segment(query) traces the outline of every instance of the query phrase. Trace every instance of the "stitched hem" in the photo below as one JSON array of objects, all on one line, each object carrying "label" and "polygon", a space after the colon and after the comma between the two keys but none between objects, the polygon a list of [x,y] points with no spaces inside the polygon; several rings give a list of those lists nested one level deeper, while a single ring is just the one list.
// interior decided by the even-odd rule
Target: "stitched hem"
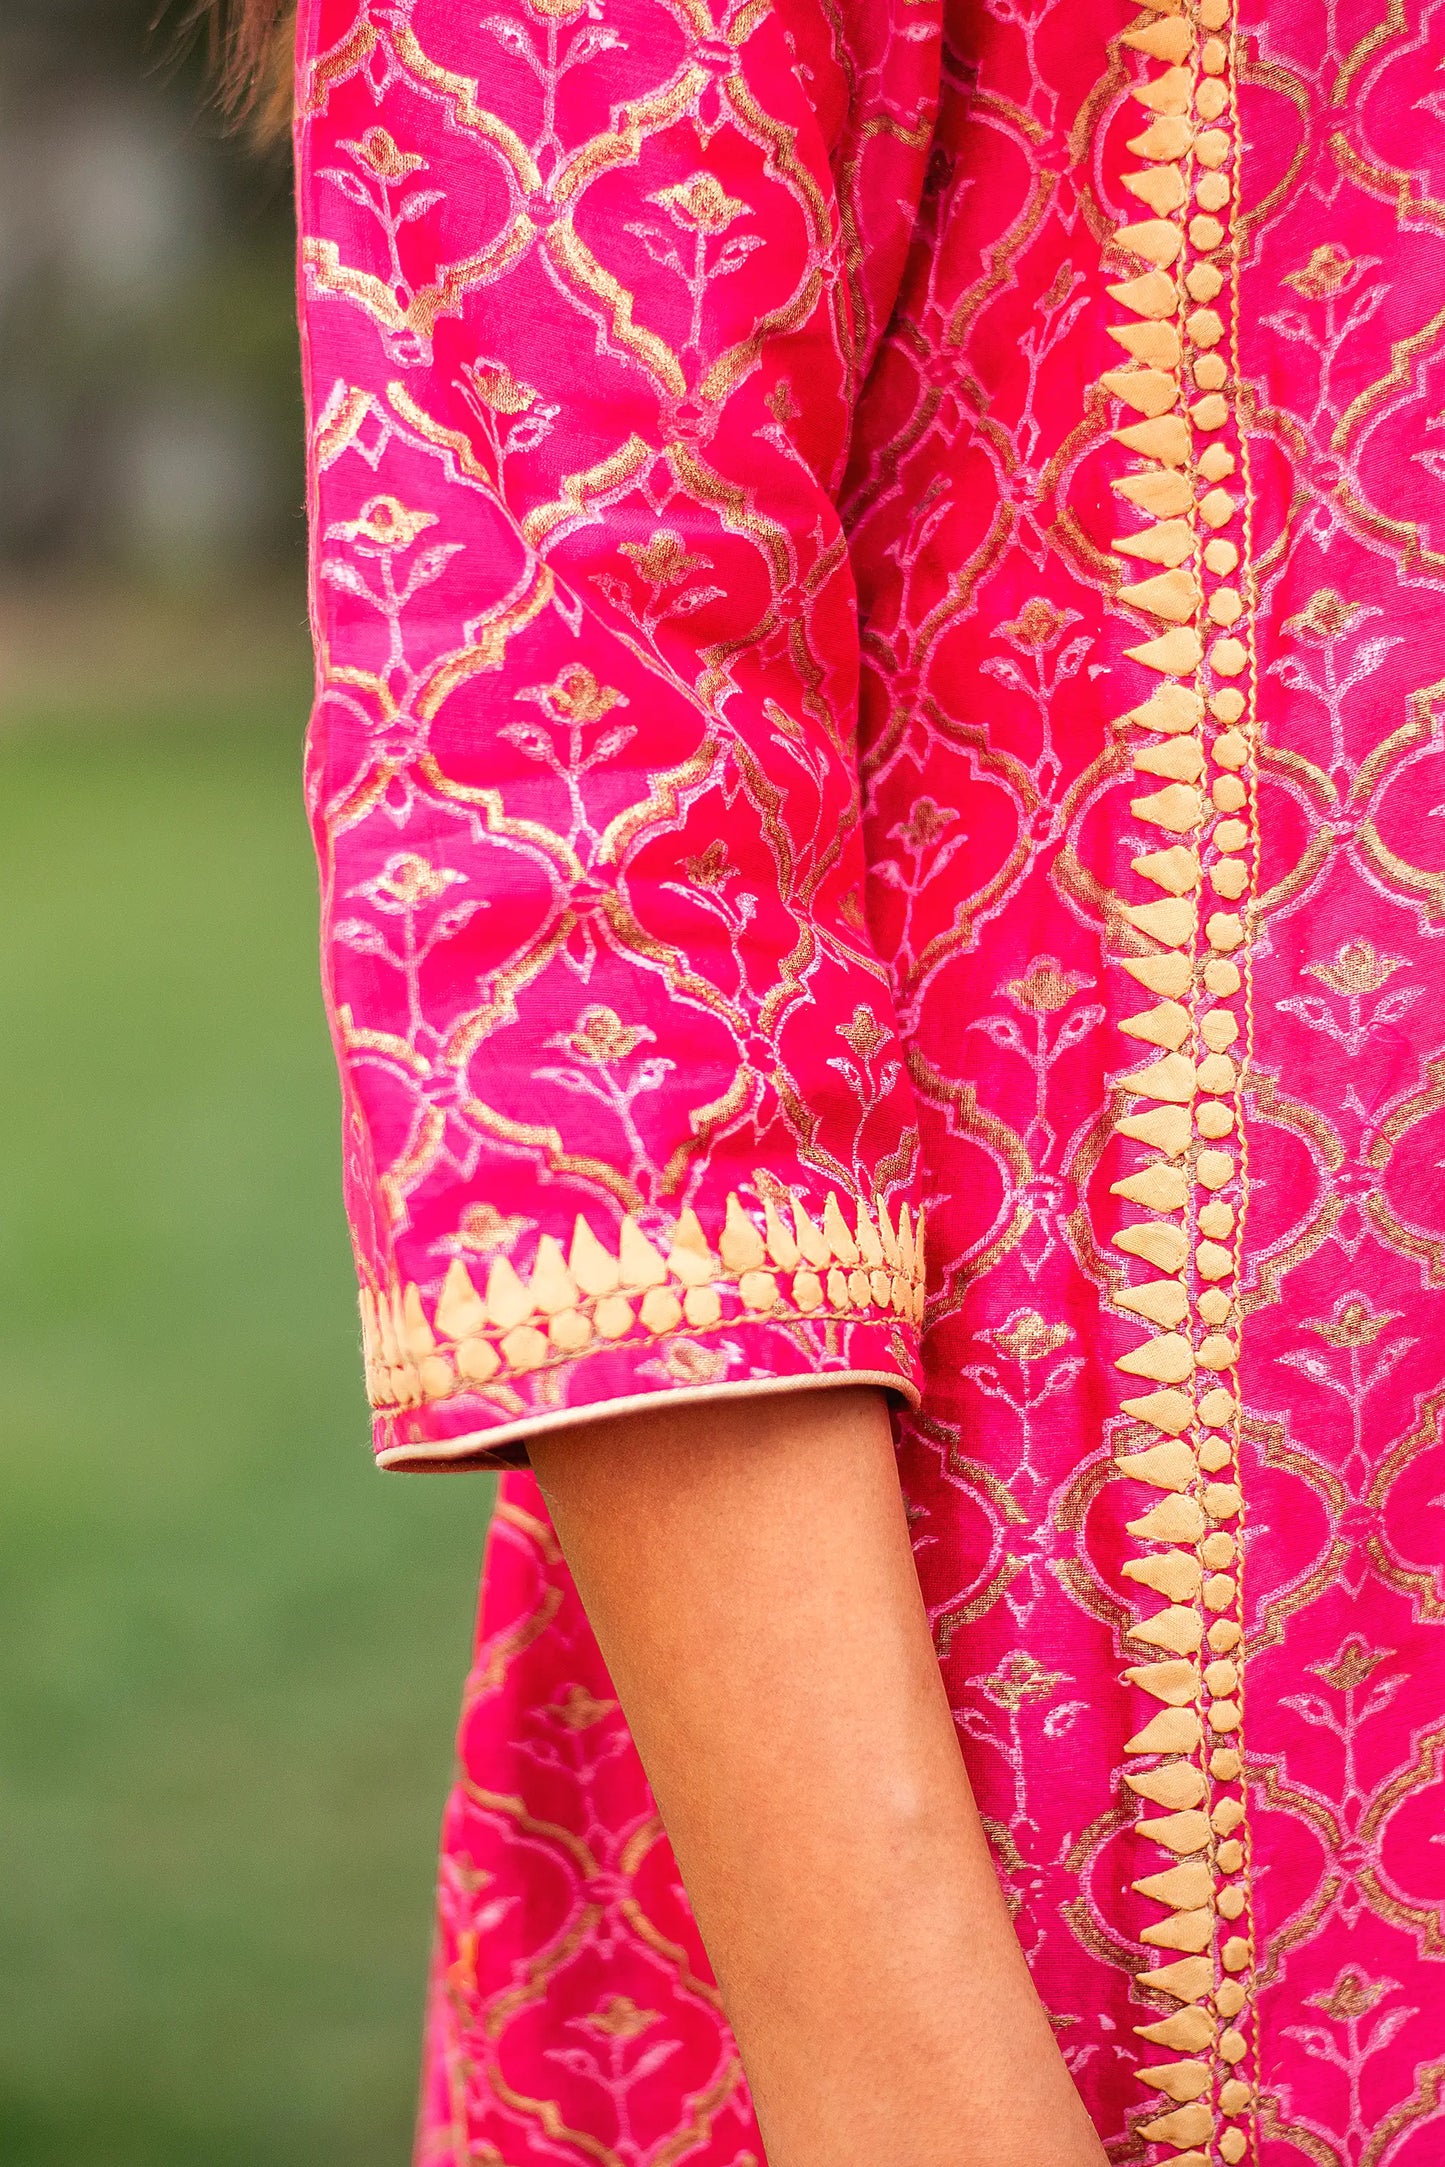
[{"label": "stitched hem", "polygon": [[847,1386],[875,1386],[899,1395],[913,1411],[921,1405],[921,1394],[912,1381],[894,1371],[850,1369],[799,1375],[660,1389],[570,1408],[562,1408],[457,1437],[386,1448],[377,1454],[377,1465],[385,1471],[408,1472],[497,1471],[526,1464],[525,1439],[541,1433],[570,1428],[652,1408]]}]

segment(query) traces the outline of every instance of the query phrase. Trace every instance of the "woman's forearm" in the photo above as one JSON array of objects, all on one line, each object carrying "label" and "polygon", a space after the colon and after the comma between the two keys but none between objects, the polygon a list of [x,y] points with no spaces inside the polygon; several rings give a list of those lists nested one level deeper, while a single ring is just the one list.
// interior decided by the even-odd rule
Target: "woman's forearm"
[{"label": "woman's forearm", "polygon": [[1104,2155],[1065,2070],[1012,1931],[968,1787],[913,1568],[883,1395],[842,1387],[656,1411],[533,1441],[533,1462],[662,1812],[746,2067],[772,2167],[1097,2167]]}]

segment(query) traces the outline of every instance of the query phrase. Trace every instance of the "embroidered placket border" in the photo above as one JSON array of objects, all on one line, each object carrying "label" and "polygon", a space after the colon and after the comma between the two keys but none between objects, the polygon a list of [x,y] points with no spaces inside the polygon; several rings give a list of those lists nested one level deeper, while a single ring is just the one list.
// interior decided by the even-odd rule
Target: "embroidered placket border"
[{"label": "embroidered placket border", "polygon": [[1236,92],[1236,27],[1228,0],[1151,0],[1120,42],[1151,61],[1129,90],[1148,118],[1128,147],[1143,163],[1123,183],[1153,215],[1119,225],[1115,243],[1142,268],[1107,290],[1127,315],[1108,327],[1129,358],[1102,385],[1132,415],[1113,433],[1142,462],[1113,485],[1149,522],[1118,535],[1114,547],[1149,573],[1118,588],[1115,603],[1161,628],[1125,655],[1158,674],[1159,685],[1121,721],[1142,789],[1130,808],[1162,841],[1132,861],[1140,886],[1119,908],[1147,952],[1112,959],[1157,999],[1121,1027],[1156,1050],[1152,1062],[1124,1079],[1119,1131],[1149,1152],[1113,1189],[1150,1216],[1120,1229],[1113,1242],[1155,1275],[1117,1290],[1118,1304],[1153,1331],[1116,1366],[1154,1388],[1120,1405],[1150,1441],[1119,1456],[1119,1475],[1157,1498],[1126,1524],[1140,1549],[1122,1564],[1126,1579],[1164,1599],[1129,1634],[1149,1654],[1124,1676],[1156,1709],[1125,1742],[1124,1786],[1141,1805],[1132,1832],[1161,1862],[1132,1885],[1161,1915],[1144,1926],[1138,1988],[1155,2002],[1135,2075],[1163,2098],[1134,2127],[1169,2167],[1237,2167],[1254,2152],[1253,2009],[1254,1947],[1244,1780],[1239,1352],[1241,1243],[1248,1178],[1242,1089],[1254,1033],[1248,952],[1259,852],[1249,463],[1237,416],[1239,268],[1234,229],[1241,147]]}]

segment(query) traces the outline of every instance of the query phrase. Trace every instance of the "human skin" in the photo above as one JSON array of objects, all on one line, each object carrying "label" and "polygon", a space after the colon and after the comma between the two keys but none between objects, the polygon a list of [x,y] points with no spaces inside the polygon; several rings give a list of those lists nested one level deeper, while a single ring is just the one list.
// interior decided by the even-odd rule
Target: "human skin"
[{"label": "human skin", "polygon": [[652,1410],[531,1440],[532,1462],[657,1799],[747,2072],[770,2167],[1101,2167],[1105,2154],[1068,2075],[1013,1933],[966,1775],[914,1571],[884,1395],[873,1388],[843,1387]]}]

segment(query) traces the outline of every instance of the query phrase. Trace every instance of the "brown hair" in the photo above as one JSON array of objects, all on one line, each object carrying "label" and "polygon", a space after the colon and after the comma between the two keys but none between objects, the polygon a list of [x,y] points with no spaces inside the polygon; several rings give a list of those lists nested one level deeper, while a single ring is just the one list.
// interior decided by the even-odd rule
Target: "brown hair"
[{"label": "brown hair", "polygon": [[211,55],[223,104],[236,118],[246,120],[264,141],[282,134],[290,120],[292,93],[292,64],[296,18],[296,0],[199,0],[193,19],[207,23]]}]

